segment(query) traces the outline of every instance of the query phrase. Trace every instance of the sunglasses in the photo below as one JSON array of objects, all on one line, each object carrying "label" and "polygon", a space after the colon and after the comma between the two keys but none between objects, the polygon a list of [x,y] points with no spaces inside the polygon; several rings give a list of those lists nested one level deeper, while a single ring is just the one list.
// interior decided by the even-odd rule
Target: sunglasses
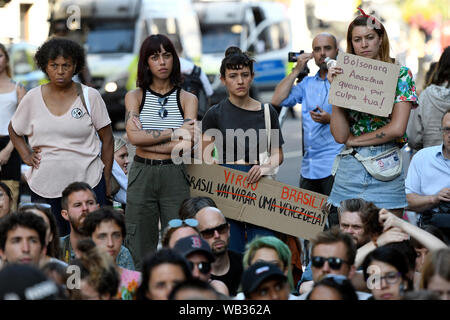
[{"label": "sunglasses", "polygon": [[214,236],[216,230],[219,234],[223,234],[228,231],[229,226],[227,222],[223,224],[210,229],[208,229],[201,231],[200,232],[203,238],[208,239]]},{"label": "sunglasses", "polygon": [[161,119],[163,119],[167,117],[168,116],[168,112],[165,107],[166,103],[167,105],[168,97],[160,97],[158,98],[158,102],[161,106],[161,107],[158,112]]},{"label": "sunglasses", "polygon": [[169,227],[173,228],[177,228],[183,226],[181,225],[186,225],[192,227],[197,227],[198,225],[198,221],[195,219],[187,219],[183,220],[179,219],[173,219],[168,222]]},{"label": "sunglasses", "polygon": [[209,262],[204,262],[194,263],[190,261],[188,261],[189,266],[192,272],[194,270],[194,266],[196,265],[199,271],[203,274],[208,274],[211,270],[211,263]]},{"label": "sunglasses", "polygon": [[28,203],[23,203],[19,204],[19,209],[21,209],[25,207],[39,207],[47,209],[51,209],[51,205],[47,203],[43,203],[35,202],[37,203],[30,202]]},{"label": "sunglasses", "polygon": [[325,257],[318,256],[314,256],[311,260],[313,266],[317,268],[322,268],[326,260],[328,263],[331,269],[335,270],[339,270],[344,262],[345,264],[346,262],[346,261],[342,259],[334,257],[325,258]]}]

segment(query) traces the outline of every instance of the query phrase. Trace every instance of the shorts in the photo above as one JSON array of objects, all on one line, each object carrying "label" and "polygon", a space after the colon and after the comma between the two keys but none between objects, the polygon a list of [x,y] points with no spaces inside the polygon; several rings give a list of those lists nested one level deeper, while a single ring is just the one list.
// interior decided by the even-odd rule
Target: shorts
[{"label": "shorts", "polygon": [[[341,201],[354,198],[361,198],[366,201],[372,202],[379,208],[393,209],[406,208],[408,204],[407,203],[405,191],[405,170],[403,165],[401,175],[390,181],[381,181],[376,179],[370,175],[362,164],[353,155],[346,155],[340,159],[339,165],[335,175],[334,185],[327,202],[339,208]],[[364,157],[374,156],[396,146],[393,142],[380,145],[361,147],[353,147],[354,150]]]}]

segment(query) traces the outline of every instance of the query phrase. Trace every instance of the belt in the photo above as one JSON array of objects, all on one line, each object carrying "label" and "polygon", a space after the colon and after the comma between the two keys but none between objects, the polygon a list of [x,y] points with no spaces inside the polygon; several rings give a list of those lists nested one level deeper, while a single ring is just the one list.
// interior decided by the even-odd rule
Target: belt
[{"label": "belt", "polygon": [[159,160],[143,158],[137,155],[135,155],[134,160],[135,161],[148,165],[160,165],[173,164],[173,161],[170,159]]}]

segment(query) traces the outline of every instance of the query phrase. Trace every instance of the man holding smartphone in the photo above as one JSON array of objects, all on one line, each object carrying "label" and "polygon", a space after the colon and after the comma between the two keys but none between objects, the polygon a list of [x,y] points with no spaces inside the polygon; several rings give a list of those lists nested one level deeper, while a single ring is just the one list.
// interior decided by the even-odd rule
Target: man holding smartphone
[{"label": "man holding smartphone", "polygon": [[[321,33],[314,38],[312,44],[313,53],[302,53],[297,58],[297,63],[293,71],[278,84],[272,98],[272,104],[285,107],[293,107],[298,103],[302,103],[303,158],[301,167],[300,188],[306,189],[326,195],[330,195],[334,179],[331,172],[335,157],[344,145],[336,143],[330,131],[330,118],[332,107],[328,102],[328,96],[330,85],[327,79],[327,66],[324,58],[336,59],[338,51],[336,38],[330,33]],[[306,77],[299,83],[293,86],[295,80],[304,68],[308,61],[314,57],[316,65],[320,68],[316,75]],[[338,224],[337,219],[333,219],[333,224]]]}]

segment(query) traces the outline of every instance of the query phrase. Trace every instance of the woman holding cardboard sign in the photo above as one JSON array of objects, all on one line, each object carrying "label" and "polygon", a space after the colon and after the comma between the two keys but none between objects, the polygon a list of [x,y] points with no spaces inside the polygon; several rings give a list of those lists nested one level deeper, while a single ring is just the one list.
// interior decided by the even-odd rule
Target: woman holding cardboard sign
[{"label": "woman holding cardboard sign", "polygon": [[[220,70],[222,83],[227,87],[228,97],[209,109],[202,120],[203,144],[203,161],[209,164],[216,163],[237,170],[248,172],[248,176],[244,178],[243,184],[248,185],[259,182],[262,176],[273,175],[276,169],[283,161],[282,143],[284,143],[275,109],[267,104],[265,105],[249,96],[249,92],[254,78],[253,59],[236,47],[229,47],[226,51]],[[250,241],[257,235],[274,235],[273,231],[255,225],[229,220],[231,228],[230,249],[243,253],[246,240]],[[213,159],[212,152],[214,144],[217,151],[217,159]]]},{"label": "woman holding cardboard sign", "polygon": [[[404,181],[405,175],[399,150],[407,141],[405,133],[411,108],[417,107],[417,100],[414,81],[410,71],[407,67],[401,66],[399,74],[392,113],[386,118],[352,110],[333,105],[330,127],[335,140],[339,143],[345,143],[347,148],[337,156],[334,169],[335,175],[335,181],[328,202],[332,205],[338,207],[341,201],[351,198],[358,197],[371,202],[381,208],[386,208],[400,216],[407,204]],[[360,10],[362,14],[354,19],[349,26],[347,34],[347,52],[356,55],[389,63],[393,62],[389,55],[389,40],[385,28],[379,21]],[[329,69],[328,79],[331,83],[336,75],[344,72],[337,66]]]}]

